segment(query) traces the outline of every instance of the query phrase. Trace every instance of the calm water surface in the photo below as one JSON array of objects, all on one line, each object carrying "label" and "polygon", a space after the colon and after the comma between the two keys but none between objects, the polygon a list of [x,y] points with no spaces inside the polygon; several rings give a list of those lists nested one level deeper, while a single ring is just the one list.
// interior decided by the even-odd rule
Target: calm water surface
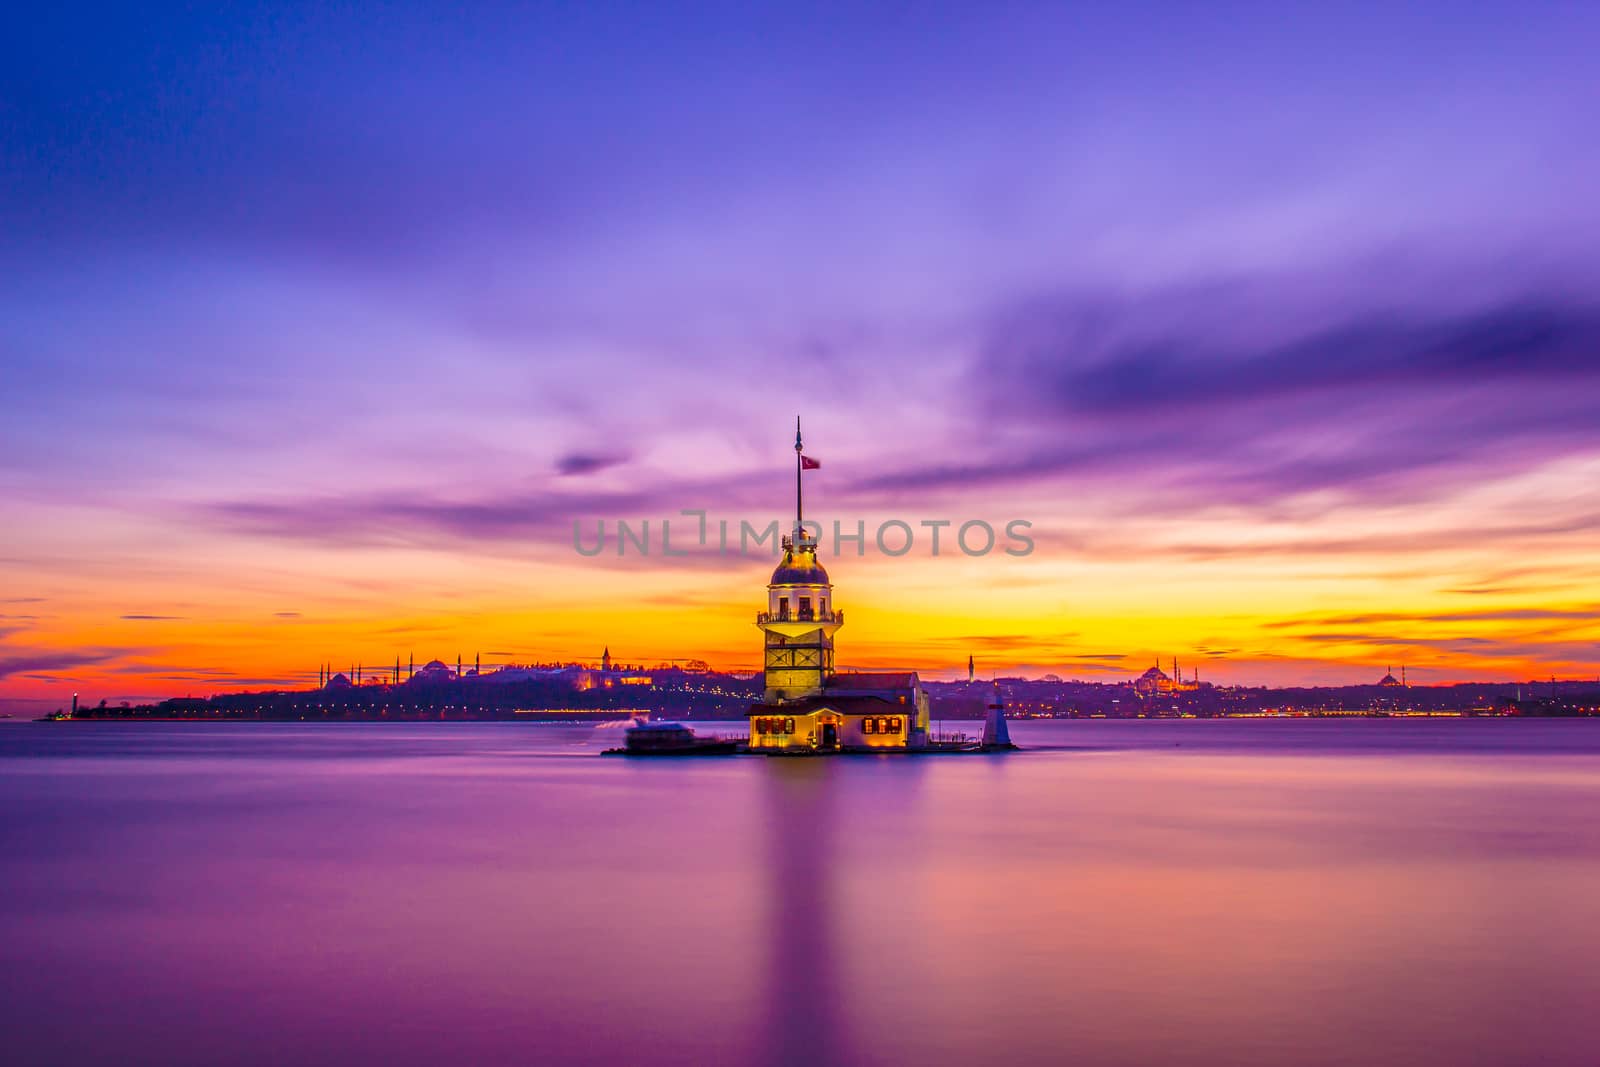
[{"label": "calm water surface", "polygon": [[20,724],[0,726],[0,1045],[5,1063],[300,1064],[568,1063],[1593,1064],[1600,1061],[1600,721],[1020,723],[1013,734],[1033,750],[1008,756],[914,759],[628,761],[595,757],[617,731],[515,724],[408,725]]}]

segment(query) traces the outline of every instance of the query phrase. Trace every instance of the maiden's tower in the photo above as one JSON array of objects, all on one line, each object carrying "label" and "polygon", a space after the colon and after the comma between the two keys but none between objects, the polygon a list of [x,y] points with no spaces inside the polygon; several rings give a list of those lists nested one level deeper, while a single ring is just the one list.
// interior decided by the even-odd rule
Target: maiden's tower
[{"label": "maiden's tower", "polygon": [[757,751],[827,752],[918,749],[928,744],[929,704],[916,673],[836,673],[833,641],[845,618],[836,605],[829,576],[818,558],[818,542],[803,523],[803,472],[820,468],[820,462],[805,455],[798,419],[796,437],[796,516],[793,532],[781,541],[782,557],[767,586],[767,607],[755,617],[763,636],[764,699],[750,708],[749,747]]}]

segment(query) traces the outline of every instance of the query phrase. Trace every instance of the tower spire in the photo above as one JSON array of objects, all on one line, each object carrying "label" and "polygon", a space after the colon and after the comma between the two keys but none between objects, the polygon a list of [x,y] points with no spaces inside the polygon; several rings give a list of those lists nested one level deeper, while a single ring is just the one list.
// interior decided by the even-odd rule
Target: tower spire
[{"label": "tower spire", "polygon": [[803,461],[802,457],[803,445],[801,433],[800,417],[797,413],[796,422],[796,437],[795,441],[796,463],[796,538],[799,539],[803,530],[802,481]]}]

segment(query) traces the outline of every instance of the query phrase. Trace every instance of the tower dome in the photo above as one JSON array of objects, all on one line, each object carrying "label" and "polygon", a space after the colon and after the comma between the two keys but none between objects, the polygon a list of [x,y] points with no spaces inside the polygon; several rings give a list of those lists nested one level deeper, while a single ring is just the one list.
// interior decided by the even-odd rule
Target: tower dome
[{"label": "tower dome", "polygon": [[784,555],[772,575],[769,585],[830,585],[826,570],[816,557],[816,545],[814,541],[802,540],[797,544],[786,539]]}]

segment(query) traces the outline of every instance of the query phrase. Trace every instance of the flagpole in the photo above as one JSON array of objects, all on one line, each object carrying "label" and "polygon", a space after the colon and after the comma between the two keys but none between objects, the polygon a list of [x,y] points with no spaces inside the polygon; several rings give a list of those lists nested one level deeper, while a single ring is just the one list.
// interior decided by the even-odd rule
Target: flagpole
[{"label": "flagpole", "polygon": [[796,540],[803,538],[802,477],[803,464],[802,453],[802,442],[800,426],[800,415],[796,417],[796,438],[795,445],[797,469],[796,478]]}]

